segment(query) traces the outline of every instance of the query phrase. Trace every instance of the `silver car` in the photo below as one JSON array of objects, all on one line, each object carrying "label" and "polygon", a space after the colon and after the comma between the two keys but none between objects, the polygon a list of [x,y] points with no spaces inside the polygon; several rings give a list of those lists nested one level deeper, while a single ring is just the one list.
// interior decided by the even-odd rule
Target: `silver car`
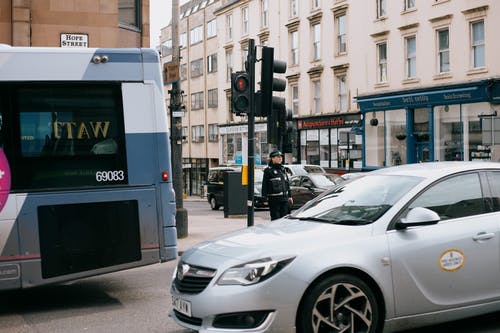
[{"label": "silver car", "polygon": [[172,283],[171,292],[174,311],[170,314],[179,325],[203,332],[290,332],[309,333],[332,332],[389,332],[462,318],[500,310],[500,162],[438,162],[398,166],[377,170],[328,190],[286,218],[240,230],[194,246],[181,256]]}]

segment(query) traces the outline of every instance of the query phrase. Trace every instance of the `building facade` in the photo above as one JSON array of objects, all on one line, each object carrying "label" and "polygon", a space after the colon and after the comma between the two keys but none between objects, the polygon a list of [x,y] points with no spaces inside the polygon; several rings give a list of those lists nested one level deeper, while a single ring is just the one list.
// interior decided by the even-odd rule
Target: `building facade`
[{"label": "building facade", "polygon": [[26,0],[0,0],[0,43],[15,46],[43,46],[66,47],[149,47],[149,0],[38,0],[34,1]]},{"label": "building facade", "polygon": [[[187,117],[183,121],[187,134],[182,156],[206,158],[206,169],[216,164],[245,162],[247,136],[245,117],[234,116],[230,109],[230,73],[244,69],[249,39],[255,39],[259,59],[261,46],[274,47],[275,59],[287,61],[287,90],[282,94],[293,113],[295,128],[286,162],[318,164],[337,173],[353,169],[370,169],[399,164],[439,160],[499,159],[500,122],[497,110],[500,63],[496,62],[500,49],[493,40],[500,24],[494,19],[500,11],[500,4],[492,0],[432,0],[365,0],[306,0],[194,0],[181,7],[181,44],[184,37],[181,66],[187,66],[183,89],[190,89]],[[190,76],[193,59],[202,59],[190,39],[194,28],[199,25],[204,54],[202,79]],[[269,149],[263,119],[256,119],[256,161],[264,162]],[[217,132],[217,143],[198,143],[192,129],[200,125],[204,136]],[[204,106],[193,111],[193,92],[204,90]],[[208,72],[210,54],[217,54],[217,73],[211,76]],[[217,107],[208,107],[208,92],[217,88]],[[168,25],[162,33],[163,45],[169,45]],[[257,91],[260,78],[260,65],[257,61],[256,70]],[[212,122],[197,119],[197,113]],[[201,172],[197,179],[204,180]]]}]

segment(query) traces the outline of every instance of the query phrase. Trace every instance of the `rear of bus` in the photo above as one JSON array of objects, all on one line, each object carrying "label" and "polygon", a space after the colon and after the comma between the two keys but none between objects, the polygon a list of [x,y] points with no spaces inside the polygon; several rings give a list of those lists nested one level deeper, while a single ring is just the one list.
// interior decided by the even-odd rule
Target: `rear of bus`
[{"label": "rear of bus", "polygon": [[0,290],[22,288],[65,281],[175,259],[177,252],[175,220],[175,197],[172,185],[169,140],[159,57],[153,49],[89,49],[0,47]]}]

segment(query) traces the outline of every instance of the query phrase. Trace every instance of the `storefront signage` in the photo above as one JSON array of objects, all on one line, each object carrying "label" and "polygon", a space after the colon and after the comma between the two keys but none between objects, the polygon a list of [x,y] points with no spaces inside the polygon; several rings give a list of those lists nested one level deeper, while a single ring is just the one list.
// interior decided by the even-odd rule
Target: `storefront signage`
[{"label": "storefront signage", "polygon": [[415,92],[409,92],[404,94],[398,93],[374,96],[357,97],[358,103],[362,112],[397,109],[423,107],[428,107],[436,105],[446,105],[453,104],[472,103],[484,101],[488,99],[486,85],[483,83],[474,86],[460,87],[447,89],[431,90]]},{"label": "storefront signage", "polygon": [[359,114],[355,115],[343,115],[327,117],[318,117],[303,119],[298,119],[298,129],[308,129],[331,128],[340,128],[355,127],[359,125],[361,121],[361,118]]},{"label": "storefront signage", "polygon": [[88,34],[65,33],[64,33],[60,34],[60,46],[63,47],[82,47],[87,48],[89,47],[88,40]]},{"label": "storefront signage", "polygon": [[[243,133],[247,133],[248,131],[248,126],[246,125],[237,125],[235,126],[229,126],[219,127],[219,134],[223,135],[230,134]],[[263,132],[267,131],[267,124],[265,123],[257,123],[259,124],[255,124],[255,132]]]}]

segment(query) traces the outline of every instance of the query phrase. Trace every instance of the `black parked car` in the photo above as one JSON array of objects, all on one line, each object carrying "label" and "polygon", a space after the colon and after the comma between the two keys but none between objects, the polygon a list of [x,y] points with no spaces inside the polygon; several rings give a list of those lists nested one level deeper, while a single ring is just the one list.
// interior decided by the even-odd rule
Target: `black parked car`
[{"label": "black parked car", "polygon": [[[241,172],[241,165],[237,165],[233,166],[222,166],[210,168],[207,181],[205,185],[205,191],[207,200],[213,210],[217,210],[224,205],[224,173],[232,171]],[[254,176],[254,206],[257,208],[264,208],[263,200],[261,193],[264,166],[256,166]]]},{"label": "black parked car", "polygon": [[346,180],[335,174],[319,173],[307,174],[309,175],[293,176],[290,180],[290,185],[293,201],[292,209],[300,208],[300,207],[326,190]]}]

